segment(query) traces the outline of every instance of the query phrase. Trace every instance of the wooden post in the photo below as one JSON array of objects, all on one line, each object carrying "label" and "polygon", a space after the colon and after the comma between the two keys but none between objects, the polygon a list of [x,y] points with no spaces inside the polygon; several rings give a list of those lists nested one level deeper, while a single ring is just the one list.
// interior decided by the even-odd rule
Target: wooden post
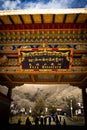
[{"label": "wooden post", "polygon": [[86,88],[84,88],[86,87],[82,88],[82,96],[83,100],[84,112],[85,125],[87,128],[87,97]]},{"label": "wooden post", "polygon": [[6,116],[7,120],[6,118],[7,121],[7,124],[9,124],[9,122],[10,110],[11,101],[12,89],[10,86],[8,89],[7,96],[8,100],[9,98],[9,103],[7,107],[7,111]]},{"label": "wooden post", "polygon": [[7,127],[9,123],[10,107],[11,101],[11,91],[13,90],[9,89],[8,90],[7,96],[1,93],[0,94],[0,127],[2,127],[7,128]]},{"label": "wooden post", "polygon": [[11,99],[12,90],[13,89],[9,87],[8,90],[7,97]]}]

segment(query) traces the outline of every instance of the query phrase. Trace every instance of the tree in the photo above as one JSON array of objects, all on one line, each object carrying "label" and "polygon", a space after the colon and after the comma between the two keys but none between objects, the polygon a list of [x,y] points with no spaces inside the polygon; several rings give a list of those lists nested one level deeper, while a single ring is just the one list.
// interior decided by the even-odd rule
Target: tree
[{"label": "tree", "polygon": [[54,115],[56,111],[56,107],[55,107],[51,105],[49,105],[48,110],[49,110],[49,114],[52,115]]},{"label": "tree", "polygon": [[33,109],[33,115],[34,117],[38,116],[42,116],[40,115],[44,114],[45,110],[45,104],[43,98],[40,97],[37,101]]},{"label": "tree", "polygon": [[77,101],[75,97],[68,97],[70,98],[66,98],[66,106],[65,110],[69,116],[73,116],[75,114],[75,110],[79,109],[78,108],[78,106]]}]

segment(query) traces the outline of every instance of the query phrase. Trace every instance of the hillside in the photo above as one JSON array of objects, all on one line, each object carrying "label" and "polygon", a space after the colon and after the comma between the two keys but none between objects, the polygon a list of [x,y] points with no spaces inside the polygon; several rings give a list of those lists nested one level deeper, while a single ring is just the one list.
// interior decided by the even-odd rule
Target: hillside
[{"label": "hillside", "polygon": [[13,103],[17,104],[17,105],[19,108],[26,107],[26,108],[33,107],[38,98],[40,97],[44,99],[46,105],[52,104],[51,105],[59,106],[63,107],[65,103],[65,99],[67,98],[74,97],[78,100],[78,102],[82,101],[82,98],[81,91],[78,87],[67,85],[36,85],[30,84],[32,85],[25,84],[27,85],[22,85],[24,86],[14,88],[12,92]]}]

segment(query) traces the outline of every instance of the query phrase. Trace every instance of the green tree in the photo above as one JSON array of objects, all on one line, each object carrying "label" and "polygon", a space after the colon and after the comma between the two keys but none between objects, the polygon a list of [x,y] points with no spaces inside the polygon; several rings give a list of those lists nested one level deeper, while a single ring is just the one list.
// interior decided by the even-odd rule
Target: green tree
[{"label": "green tree", "polygon": [[51,114],[54,115],[56,111],[56,107],[51,105],[50,104],[48,108],[50,116]]},{"label": "green tree", "polygon": [[38,116],[42,116],[40,115],[44,114],[45,110],[45,104],[43,98],[39,98],[36,103],[33,109],[33,115],[34,117]]}]

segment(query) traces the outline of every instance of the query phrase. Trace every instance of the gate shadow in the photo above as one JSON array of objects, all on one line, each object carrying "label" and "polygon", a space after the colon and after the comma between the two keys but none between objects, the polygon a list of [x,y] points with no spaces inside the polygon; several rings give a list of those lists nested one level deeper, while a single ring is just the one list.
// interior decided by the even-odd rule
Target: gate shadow
[{"label": "gate shadow", "polygon": [[27,127],[24,125],[10,124],[8,125],[3,125],[0,129],[1,130],[7,130],[5,129],[10,130],[52,130],[50,129],[55,130],[72,130],[70,129],[77,130],[86,130],[86,127],[84,126],[72,126],[70,125],[68,126],[69,125],[65,126],[61,125],[61,126],[52,125],[48,125],[44,126],[43,124],[43,126],[39,125],[37,126],[33,125],[29,127]]}]

